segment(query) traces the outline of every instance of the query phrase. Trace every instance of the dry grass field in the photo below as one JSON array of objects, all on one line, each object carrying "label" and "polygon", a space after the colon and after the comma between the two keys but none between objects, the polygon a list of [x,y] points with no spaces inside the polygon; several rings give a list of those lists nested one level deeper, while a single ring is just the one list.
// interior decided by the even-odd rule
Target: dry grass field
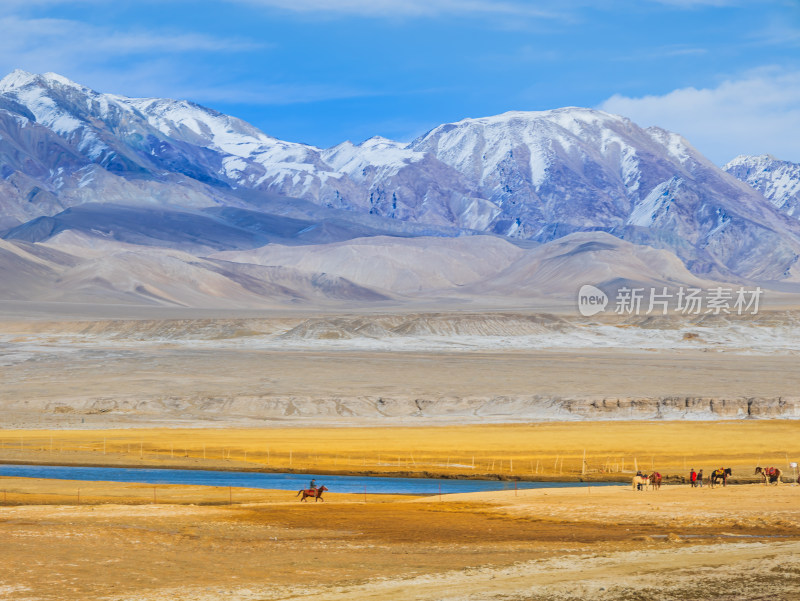
[{"label": "dry grass field", "polygon": [[[119,498],[119,483],[59,482],[60,499],[50,495],[54,483],[16,478],[3,483],[19,492],[0,506],[0,597],[9,601],[61,601],[65,599],[100,599],[110,601],[257,601],[298,600],[499,600],[572,601],[597,598],[607,601],[749,600],[794,601],[800,594],[800,487],[750,485],[695,489],[684,485],[664,486],[660,491],[636,492],[627,486],[493,492],[417,498],[370,496],[366,504],[360,495],[331,495],[325,504],[299,504],[291,492],[235,489],[236,501],[230,507],[223,498],[212,506],[202,504],[219,492],[198,487],[158,487],[165,497],[156,504],[143,500],[141,485],[126,485],[128,497]],[[70,495],[77,487],[86,492],[79,505]]]},{"label": "dry grass field", "polygon": [[0,462],[26,461],[49,463],[204,467],[216,469],[257,469],[303,471],[322,473],[372,473],[532,479],[541,478],[622,478],[636,468],[683,476],[690,468],[709,470],[721,466],[732,467],[737,478],[752,476],[755,465],[775,465],[791,474],[787,464],[800,458],[800,422],[787,420],[744,420],[721,422],[589,422],[419,427],[212,429],[154,429],[34,431],[6,430],[0,433]]}]

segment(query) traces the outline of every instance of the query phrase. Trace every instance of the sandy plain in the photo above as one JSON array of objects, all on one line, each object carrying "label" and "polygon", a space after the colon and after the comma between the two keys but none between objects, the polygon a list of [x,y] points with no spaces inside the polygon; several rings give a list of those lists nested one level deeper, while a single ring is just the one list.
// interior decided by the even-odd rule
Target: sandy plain
[{"label": "sandy plain", "polygon": [[99,428],[141,426],[398,425],[601,419],[708,419],[754,417],[800,417],[800,371],[796,368],[800,331],[797,313],[766,316],[759,321],[671,320],[589,324],[552,315],[510,314],[415,314],[316,318],[35,321],[0,321],[0,401],[4,409],[4,428]]}]

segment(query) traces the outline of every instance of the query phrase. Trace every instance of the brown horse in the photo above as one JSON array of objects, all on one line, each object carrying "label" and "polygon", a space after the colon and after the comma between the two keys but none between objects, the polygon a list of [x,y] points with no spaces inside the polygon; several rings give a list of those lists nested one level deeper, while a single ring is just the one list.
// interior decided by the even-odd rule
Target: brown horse
[{"label": "brown horse", "polygon": [[651,487],[655,490],[659,490],[661,485],[662,480],[662,476],[659,472],[654,472],[650,477]]},{"label": "brown horse", "polygon": [[726,485],[727,479],[732,473],[732,468],[724,468],[724,469],[713,470],[709,478],[709,482],[712,489],[715,484],[721,481],[724,488]]},{"label": "brown horse", "polygon": [[325,501],[322,497],[322,493],[328,490],[324,485],[316,489],[302,489],[298,492],[296,496],[298,496],[302,493],[301,501],[305,501],[309,497],[315,497],[315,502],[318,500]]},{"label": "brown horse", "polygon": [[757,467],[756,466],[754,474],[760,474],[764,480],[765,485],[773,483],[777,485],[781,485],[781,481],[782,471],[778,468],[771,467],[767,468]]}]

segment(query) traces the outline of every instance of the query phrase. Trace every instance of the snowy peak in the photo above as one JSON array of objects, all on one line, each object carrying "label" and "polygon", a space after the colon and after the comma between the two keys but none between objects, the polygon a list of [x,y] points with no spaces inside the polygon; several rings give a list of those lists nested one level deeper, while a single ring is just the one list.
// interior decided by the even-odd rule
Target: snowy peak
[{"label": "snowy peak", "polygon": [[[119,95],[99,93],[55,73],[39,75],[17,70],[5,77],[0,83],[0,94],[11,97],[32,110],[38,121],[50,126],[55,122],[54,112],[70,127],[61,126],[56,129],[57,133],[67,133],[93,119],[111,120],[120,112],[135,115],[164,135],[201,146],[215,148],[239,156],[244,156],[261,146],[276,141],[256,128],[240,120],[187,101],[155,98],[131,98]],[[141,124],[135,121],[128,126],[141,134]]]},{"label": "snowy peak", "polygon": [[[464,120],[435,128],[411,144],[415,150],[433,153],[438,159],[465,174],[477,185],[493,187],[496,202],[505,202],[505,197],[516,188],[523,194],[537,192],[552,179],[553,171],[562,171],[567,168],[579,178],[584,176],[587,163],[597,164],[615,171],[615,178],[622,183],[630,194],[638,194],[641,181],[639,166],[641,153],[660,156],[668,155],[671,160],[683,163],[695,152],[680,136],[659,129],[643,130],[626,118],[593,109],[570,107],[540,112],[508,112],[497,116]],[[665,173],[662,181],[676,173]]]},{"label": "snowy peak", "polygon": [[764,154],[760,155],[738,155],[724,166],[722,169],[727,171],[735,168],[744,166],[749,168],[766,165],[777,160],[775,157],[769,154]]},{"label": "snowy peak", "polygon": [[317,149],[305,145],[280,141],[265,134],[246,122],[188,101],[154,98],[131,98],[119,95],[99,93],[54,73],[39,75],[18,70],[5,77],[0,86],[0,107],[11,108],[45,126],[72,144],[89,159],[105,166],[113,160],[116,171],[177,171],[205,181],[226,181],[234,185],[256,186],[260,183],[295,178],[299,171],[304,181],[308,174],[323,169]]},{"label": "snowy peak", "polygon": [[24,88],[37,87],[44,89],[52,88],[55,85],[72,88],[86,94],[97,95],[97,93],[89,88],[81,85],[57,73],[49,72],[42,74],[35,74],[19,69],[17,69],[0,79],[0,94],[11,93]]},{"label": "snowy peak", "polygon": [[1,79],[0,80],[0,93],[5,93],[28,85],[35,81],[36,75],[20,69],[16,69]]},{"label": "snowy peak", "polygon": [[395,173],[406,165],[424,159],[424,154],[410,149],[408,144],[398,142],[379,136],[375,136],[357,145],[348,141],[323,151],[321,155],[322,159],[334,170],[359,179],[366,177],[370,168],[381,169],[385,176],[390,172]]},{"label": "snowy peak", "polygon": [[432,133],[442,128],[465,127],[475,126],[512,128],[529,125],[540,125],[546,122],[552,123],[571,131],[579,131],[591,127],[595,128],[607,126],[612,123],[631,123],[626,118],[599,110],[579,107],[565,107],[544,111],[510,111],[492,116],[473,118],[466,118],[456,122],[442,125],[421,137],[426,138]]},{"label": "snowy peak", "polygon": [[389,149],[402,150],[408,148],[408,144],[399,142],[380,136],[374,136],[357,145],[359,148],[366,149]]},{"label": "snowy peak", "polygon": [[248,156],[265,144],[272,144],[277,141],[245,122],[185,100],[181,101],[153,98],[134,99],[117,96],[113,99],[122,106],[142,114],[149,124],[167,136],[202,146],[211,147],[236,156]]},{"label": "snowy peak", "polygon": [[649,127],[646,131],[656,143],[663,147],[673,158],[678,160],[681,164],[685,164],[689,161],[699,156],[699,154],[683,136],[663,129],[658,127]]},{"label": "snowy peak", "polygon": [[81,126],[81,120],[75,116],[62,96],[55,91],[54,87],[65,86],[62,81],[68,82],[70,88],[80,87],[65,78],[54,78],[53,74],[39,75],[17,70],[0,80],[0,96],[20,104],[32,114],[37,122],[48,127],[60,135],[69,135]]},{"label": "snowy peak", "polygon": [[751,186],[760,192],[777,208],[788,215],[795,218],[800,219],[800,164],[780,160],[768,154],[755,156],[739,155],[724,166],[723,170]]}]

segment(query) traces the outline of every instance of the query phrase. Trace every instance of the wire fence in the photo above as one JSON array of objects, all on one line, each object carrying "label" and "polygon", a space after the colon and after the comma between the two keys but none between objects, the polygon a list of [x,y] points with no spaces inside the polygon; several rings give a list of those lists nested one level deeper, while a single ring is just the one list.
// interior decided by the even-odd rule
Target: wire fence
[{"label": "wire fence", "polygon": [[544,479],[581,476],[620,477],[640,471],[687,475],[692,468],[710,470],[723,466],[734,468],[738,476],[753,474],[755,467],[780,467],[786,475],[796,474],[797,464],[791,460],[789,452],[773,451],[760,456],[736,453],[734,448],[717,456],[683,456],[672,454],[588,454],[584,450],[561,453],[544,453],[540,451],[510,450],[500,454],[493,449],[460,450],[449,454],[437,451],[415,450],[401,452],[366,450],[319,450],[251,445],[246,447],[193,441],[155,442],[104,438],[94,440],[47,437],[0,438],[0,460],[8,462],[16,459],[41,463],[190,467],[194,468],[258,470],[297,472],[426,474],[450,477],[478,477],[524,479]]}]

